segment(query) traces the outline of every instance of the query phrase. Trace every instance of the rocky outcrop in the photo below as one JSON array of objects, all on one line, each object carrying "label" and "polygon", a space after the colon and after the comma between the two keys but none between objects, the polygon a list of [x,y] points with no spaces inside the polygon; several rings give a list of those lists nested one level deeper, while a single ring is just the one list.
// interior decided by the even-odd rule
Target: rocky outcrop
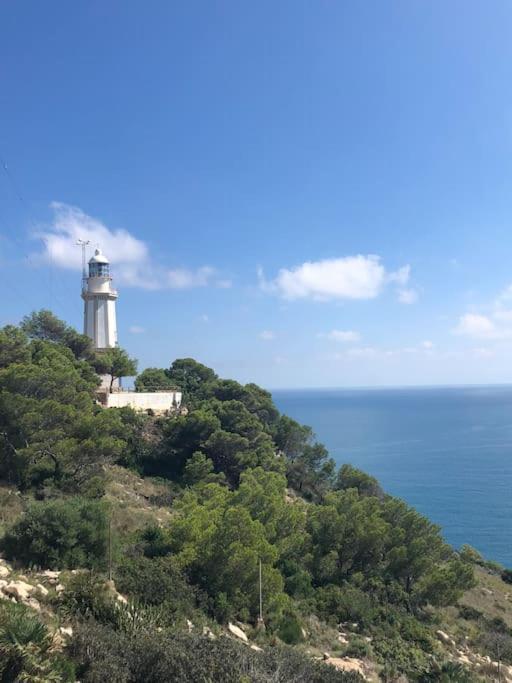
[{"label": "rocky outcrop", "polygon": [[329,656],[325,657],[325,652],[324,657],[325,663],[335,667],[338,671],[354,672],[358,673],[364,678],[366,678],[365,666],[363,661],[355,658],[343,657],[342,658]]},{"label": "rocky outcrop", "polygon": [[229,622],[228,625],[228,631],[233,635],[239,639],[247,643],[248,643],[248,638],[245,632],[239,627]]},{"label": "rocky outcrop", "polygon": [[19,602],[27,602],[31,595],[35,590],[34,586],[22,580],[18,580],[9,583],[2,588],[2,592],[9,597],[13,597]]}]

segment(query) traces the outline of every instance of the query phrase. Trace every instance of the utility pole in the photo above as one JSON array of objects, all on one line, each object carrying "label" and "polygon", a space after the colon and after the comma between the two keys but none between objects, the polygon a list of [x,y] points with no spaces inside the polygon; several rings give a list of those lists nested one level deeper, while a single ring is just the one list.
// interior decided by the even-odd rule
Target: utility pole
[{"label": "utility pole", "polygon": [[263,612],[262,589],[262,563],[260,557],[259,562],[259,616],[257,622],[257,628],[261,630],[265,630],[265,625],[263,617]]},{"label": "utility pole", "polygon": [[110,512],[109,516],[108,527],[108,580],[112,582],[112,517]]},{"label": "utility pole", "polygon": [[85,282],[87,277],[86,266],[86,247],[90,244],[90,240],[84,240],[79,238],[76,243],[76,245],[82,247],[82,291],[85,287]]}]

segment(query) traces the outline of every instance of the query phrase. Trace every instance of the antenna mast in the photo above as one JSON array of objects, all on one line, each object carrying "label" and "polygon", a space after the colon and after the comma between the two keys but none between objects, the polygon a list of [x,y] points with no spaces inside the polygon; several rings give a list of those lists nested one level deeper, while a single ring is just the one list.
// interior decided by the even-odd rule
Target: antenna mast
[{"label": "antenna mast", "polygon": [[86,247],[90,244],[90,240],[77,239],[76,246],[81,246],[82,250],[82,290],[84,290],[87,277],[86,268]]}]

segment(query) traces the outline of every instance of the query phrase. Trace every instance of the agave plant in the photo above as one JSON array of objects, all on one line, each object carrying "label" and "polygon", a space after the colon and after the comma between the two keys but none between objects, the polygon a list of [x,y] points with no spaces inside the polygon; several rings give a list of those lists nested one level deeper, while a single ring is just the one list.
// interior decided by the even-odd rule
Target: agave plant
[{"label": "agave plant", "polygon": [[55,683],[66,680],[60,667],[60,659],[52,656],[52,650],[53,640],[46,627],[33,612],[23,605],[5,601],[0,604],[0,682],[15,681],[21,683]]}]

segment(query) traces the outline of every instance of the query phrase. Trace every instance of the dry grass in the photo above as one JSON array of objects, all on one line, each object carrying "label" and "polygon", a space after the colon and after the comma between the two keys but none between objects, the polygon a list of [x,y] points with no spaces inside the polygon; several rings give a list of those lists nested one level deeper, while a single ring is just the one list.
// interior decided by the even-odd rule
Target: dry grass
[{"label": "dry grass", "polygon": [[165,484],[150,478],[143,478],[131,471],[118,466],[109,467],[105,499],[111,503],[113,512],[112,517],[114,530],[122,535],[132,533],[150,524],[164,525],[171,517],[171,509],[163,505],[154,504],[152,499],[158,497],[162,498],[168,495],[169,489]]},{"label": "dry grass", "polygon": [[482,568],[477,567],[475,573],[478,582],[477,586],[466,593],[459,604],[477,609],[490,619],[497,617],[502,618],[512,629],[512,585],[506,583],[498,576],[489,572]]}]

